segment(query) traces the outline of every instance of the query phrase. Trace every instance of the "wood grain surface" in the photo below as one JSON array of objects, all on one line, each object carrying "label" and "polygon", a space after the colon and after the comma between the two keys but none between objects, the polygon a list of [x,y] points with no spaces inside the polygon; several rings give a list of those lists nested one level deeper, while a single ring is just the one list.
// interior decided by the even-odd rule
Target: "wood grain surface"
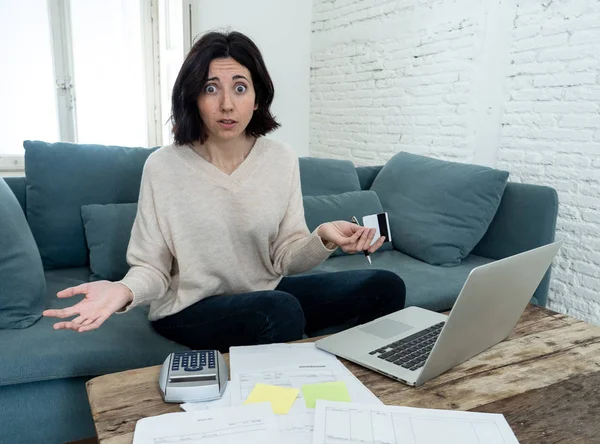
[{"label": "wood grain surface", "polygon": [[[497,413],[503,413],[521,443],[592,443],[600,441],[600,328],[536,306],[529,306],[510,336],[499,344],[418,388],[409,387],[372,371],[349,362],[341,360],[367,387],[387,405],[396,405]],[[158,387],[160,365],[96,377],[87,383],[88,396],[100,444],[131,444],[137,419],[181,410],[177,404],[167,404],[162,401]]]}]

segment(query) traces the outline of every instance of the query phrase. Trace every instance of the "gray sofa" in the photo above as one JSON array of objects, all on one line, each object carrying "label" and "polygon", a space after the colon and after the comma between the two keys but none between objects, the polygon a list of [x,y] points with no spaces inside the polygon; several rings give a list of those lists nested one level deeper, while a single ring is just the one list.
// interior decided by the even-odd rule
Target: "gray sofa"
[{"label": "gray sofa", "polygon": [[[98,375],[162,363],[167,354],[185,348],[156,334],[147,321],[147,308],[140,307],[125,315],[112,317],[98,330],[84,334],[52,330],[54,320],[42,318],[27,328],[0,330],[0,442],[13,444],[38,442],[59,443],[94,436],[94,429],[85,391],[85,381]],[[90,192],[75,204],[135,203],[145,153],[124,170],[119,170],[126,161],[106,165],[89,154],[113,158],[129,152],[127,148],[70,146],[64,144],[38,150],[31,147],[26,152],[26,177],[5,178],[27,217],[44,261],[46,287],[45,307],[60,308],[73,304],[74,300],[58,300],[55,295],[58,290],[90,280],[92,273],[89,262],[79,266],[58,266],[50,261],[51,255],[72,240],[44,231],[64,222],[68,193],[78,194],[91,181]],[[394,249],[389,243],[386,249],[373,255],[373,266],[394,271],[404,278],[407,288],[407,305],[415,305],[439,311],[451,308],[470,270],[475,267],[553,241],[558,207],[556,191],[547,187],[508,182],[502,195],[500,204],[486,233],[459,266],[449,267],[431,265]],[[300,162],[304,198],[358,191],[355,184],[348,190],[348,178],[354,173],[360,190],[369,190],[382,167],[353,167],[351,162],[306,158]],[[366,268],[365,258],[361,255],[338,255],[329,259],[309,273]],[[535,293],[532,302],[545,306],[549,279],[549,272]],[[100,184],[92,169],[108,169],[113,177],[108,184]],[[117,195],[124,179],[133,184],[128,197]],[[113,188],[112,197],[100,196],[98,187]],[[43,211],[60,206],[60,217]],[[51,203],[46,193],[55,193]],[[342,328],[334,325],[330,331]]]}]

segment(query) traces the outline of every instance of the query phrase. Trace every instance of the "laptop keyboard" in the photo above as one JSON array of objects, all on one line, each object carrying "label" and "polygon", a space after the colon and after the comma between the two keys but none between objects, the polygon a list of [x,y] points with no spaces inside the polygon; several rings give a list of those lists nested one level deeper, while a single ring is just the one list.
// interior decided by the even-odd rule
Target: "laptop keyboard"
[{"label": "laptop keyboard", "polygon": [[379,358],[413,371],[423,367],[442,329],[444,322],[440,323],[402,339],[372,351],[368,354],[375,355]]}]

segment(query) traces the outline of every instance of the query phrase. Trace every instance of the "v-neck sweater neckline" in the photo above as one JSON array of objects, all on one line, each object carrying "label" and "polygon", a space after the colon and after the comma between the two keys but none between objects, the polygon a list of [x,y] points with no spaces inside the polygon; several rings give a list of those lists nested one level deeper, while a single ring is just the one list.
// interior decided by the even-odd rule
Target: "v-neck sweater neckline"
[{"label": "v-neck sweater neckline", "polygon": [[230,174],[226,173],[200,155],[190,146],[181,147],[177,151],[184,160],[192,166],[203,172],[215,183],[231,191],[237,190],[245,181],[260,165],[264,159],[265,145],[265,141],[264,137],[258,137],[255,142],[249,153],[239,166]]}]

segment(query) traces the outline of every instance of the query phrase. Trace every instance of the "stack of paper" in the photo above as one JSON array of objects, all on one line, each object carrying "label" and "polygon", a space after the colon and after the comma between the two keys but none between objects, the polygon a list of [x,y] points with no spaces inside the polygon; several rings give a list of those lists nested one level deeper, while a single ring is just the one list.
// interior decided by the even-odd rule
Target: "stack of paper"
[{"label": "stack of paper", "polygon": [[[298,390],[298,395],[287,414],[275,416],[283,440],[288,444],[311,443],[314,420],[314,403],[317,398],[335,400],[346,399],[367,404],[381,404],[380,400],[374,395],[333,355],[318,349],[312,342],[304,344],[278,344],[238,347],[230,347],[230,399],[233,406],[242,405],[258,384],[263,384]],[[303,393],[303,386],[308,388],[309,407]],[[345,387],[330,387],[326,383],[342,383]],[[182,407],[187,410],[195,407],[187,404]]]},{"label": "stack of paper", "polygon": [[241,405],[258,383],[298,389],[300,392],[297,400],[291,411],[303,412],[308,410],[302,394],[302,387],[306,385],[326,383],[344,382],[351,400],[357,402],[381,404],[380,400],[367,389],[335,356],[316,348],[312,342],[305,344],[281,344],[241,347],[231,347],[230,352],[230,368],[232,379],[231,400],[233,405]]},{"label": "stack of paper", "polygon": [[344,366],[334,356],[320,350],[311,344],[279,344],[244,347],[232,347],[230,351],[230,365],[231,379],[221,400],[199,403],[188,403],[180,406],[188,412],[168,414],[140,420],[135,427],[134,444],[201,443],[242,443],[331,444],[341,443],[432,444],[513,444],[518,442],[503,416],[486,414],[385,406]]}]

